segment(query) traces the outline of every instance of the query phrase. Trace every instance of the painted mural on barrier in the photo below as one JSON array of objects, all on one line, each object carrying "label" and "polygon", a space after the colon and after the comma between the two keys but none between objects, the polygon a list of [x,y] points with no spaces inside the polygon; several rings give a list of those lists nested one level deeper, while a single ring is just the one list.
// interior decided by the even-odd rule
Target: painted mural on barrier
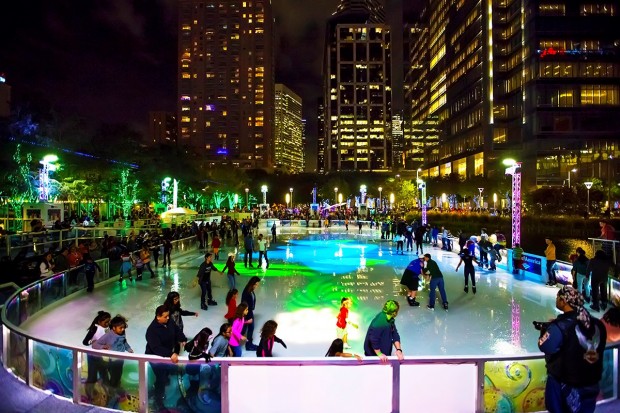
[{"label": "painted mural on barrier", "polygon": [[[535,360],[505,361],[494,361],[485,363],[484,372],[484,412],[489,413],[520,413],[545,411],[544,396],[547,375],[544,358]],[[614,396],[613,370],[613,349],[607,349],[604,354],[604,365],[603,374],[600,384],[599,400],[610,398]]]}]

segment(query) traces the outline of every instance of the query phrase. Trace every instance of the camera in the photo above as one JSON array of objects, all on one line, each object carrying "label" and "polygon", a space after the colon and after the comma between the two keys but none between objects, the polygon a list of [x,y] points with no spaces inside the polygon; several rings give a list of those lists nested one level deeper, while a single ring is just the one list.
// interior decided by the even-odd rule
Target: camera
[{"label": "camera", "polygon": [[537,330],[542,331],[546,330],[548,327],[550,323],[548,322],[537,321],[533,321],[534,328]]}]

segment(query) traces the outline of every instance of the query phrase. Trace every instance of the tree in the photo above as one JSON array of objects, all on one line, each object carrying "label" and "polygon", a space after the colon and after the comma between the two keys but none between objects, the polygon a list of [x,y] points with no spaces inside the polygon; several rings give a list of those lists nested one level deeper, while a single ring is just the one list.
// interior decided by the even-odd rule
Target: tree
[{"label": "tree", "polygon": [[19,231],[23,229],[22,210],[23,204],[29,202],[33,202],[37,200],[37,192],[34,183],[34,177],[30,170],[30,165],[32,161],[32,156],[30,152],[22,156],[21,148],[21,144],[17,144],[12,158],[15,164],[7,178],[9,184],[8,189],[9,203],[14,213],[16,220],[14,230]]},{"label": "tree", "polygon": [[114,186],[114,203],[121,208],[123,217],[126,219],[130,219],[131,210],[136,199],[137,195],[139,181],[137,179],[131,182],[129,169],[124,169],[120,171],[118,179]]},{"label": "tree", "polygon": [[396,196],[399,203],[403,204],[407,206],[412,206],[416,204],[416,200],[418,197],[418,191],[416,183],[411,180],[404,179],[400,183]]}]

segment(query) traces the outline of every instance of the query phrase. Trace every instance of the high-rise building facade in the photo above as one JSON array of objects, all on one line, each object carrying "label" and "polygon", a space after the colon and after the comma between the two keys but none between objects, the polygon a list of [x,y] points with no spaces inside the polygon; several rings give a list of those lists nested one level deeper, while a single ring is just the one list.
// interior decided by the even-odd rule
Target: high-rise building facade
[{"label": "high-rise building facade", "polygon": [[275,167],[290,173],[299,173],[304,171],[303,123],[302,118],[302,99],[285,85],[281,84],[275,84],[275,125],[274,129]]},{"label": "high-rise building facade", "polygon": [[325,108],[324,103],[325,103],[323,98],[319,98],[317,101],[317,161],[316,172],[321,173],[321,174],[325,173],[325,160],[326,144],[325,127],[326,129],[325,120]]},{"label": "high-rise building facade", "polygon": [[502,160],[509,157],[522,161],[525,185],[561,184],[575,167],[582,178],[599,177],[610,180],[614,177],[620,139],[620,119],[617,115],[620,104],[620,46],[615,30],[620,23],[620,1],[576,1],[464,0],[453,2],[445,0],[429,0],[428,13],[423,23],[428,29],[428,60],[412,60],[412,65],[425,64],[429,83],[426,87],[427,96],[420,107],[429,106],[426,114],[413,104],[414,120],[422,121],[428,116],[436,116],[440,132],[438,150],[424,156],[425,170],[431,177],[456,173],[464,177],[503,174]]},{"label": "high-rise building facade", "polygon": [[179,0],[179,24],[178,119],[178,142],[180,146],[190,148],[211,163],[230,163],[242,167],[270,167],[273,163],[273,121],[274,99],[273,15],[271,0]]},{"label": "high-rise building facade", "polygon": [[169,146],[176,146],[177,142],[177,118],[175,113],[173,113],[162,111],[149,112],[149,127],[146,145],[148,146],[164,145]]},{"label": "high-rise building facade", "polygon": [[385,23],[385,13],[379,0],[342,0],[337,10],[327,23],[326,46],[324,62],[325,132],[326,141],[325,156],[325,168],[326,172],[343,170],[356,171],[383,171],[392,170],[393,158],[391,129],[390,34],[389,28]]}]

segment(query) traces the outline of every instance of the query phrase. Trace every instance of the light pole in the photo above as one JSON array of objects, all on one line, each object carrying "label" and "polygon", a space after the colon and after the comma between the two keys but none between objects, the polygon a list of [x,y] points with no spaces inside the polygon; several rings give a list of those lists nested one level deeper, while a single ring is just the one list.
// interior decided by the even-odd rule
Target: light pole
[{"label": "light pole", "polygon": [[379,193],[379,204],[378,209],[382,208],[382,189],[383,189],[382,187],[378,187]]},{"label": "light pole", "polygon": [[291,210],[293,207],[293,189],[292,186],[289,190],[290,192],[290,196]]},{"label": "light pole", "polygon": [[335,192],[334,200],[334,204],[336,204],[338,199],[338,187],[334,187],[334,194]]},{"label": "light pole", "polygon": [[246,207],[249,211],[249,188],[245,188],[246,198]]},{"label": "light pole", "polygon": [[516,244],[520,244],[521,200],[521,162],[518,162],[512,159],[507,159],[502,162],[509,168],[506,168],[505,173],[512,176],[512,218],[512,247]]},{"label": "light pole", "polygon": [[419,178],[419,172],[423,171],[421,170],[423,169],[419,168],[416,171],[416,182],[418,182]]},{"label": "light pole", "polygon": [[497,194],[498,193],[494,193],[493,196],[493,209],[496,210]]},{"label": "light pole", "polygon": [[426,184],[424,181],[420,180],[418,183],[418,188],[420,191],[421,200],[422,206],[421,204],[422,216],[422,224],[424,227],[427,223],[427,215],[426,194]]},{"label": "light pole", "polygon": [[261,187],[261,191],[263,194],[263,204],[267,204],[266,195],[268,191],[268,189],[267,185],[262,185]]},{"label": "light pole", "polygon": [[589,181],[588,182],[584,182],[585,187],[586,185],[587,191],[587,213],[589,216],[590,204],[590,190],[593,185],[593,182]]},{"label": "light pole", "polygon": [[577,170],[578,169],[574,168],[568,171],[568,180],[567,178],[568,186],[569,191],[571,187],[571,172],[575,173]]},{"label": "light pole", "polygon": [[483,199],[483,193],[484,189],[483,187],[479,187],[478,189],[480,194],[480,209],[482,210],[484,206]]}]

